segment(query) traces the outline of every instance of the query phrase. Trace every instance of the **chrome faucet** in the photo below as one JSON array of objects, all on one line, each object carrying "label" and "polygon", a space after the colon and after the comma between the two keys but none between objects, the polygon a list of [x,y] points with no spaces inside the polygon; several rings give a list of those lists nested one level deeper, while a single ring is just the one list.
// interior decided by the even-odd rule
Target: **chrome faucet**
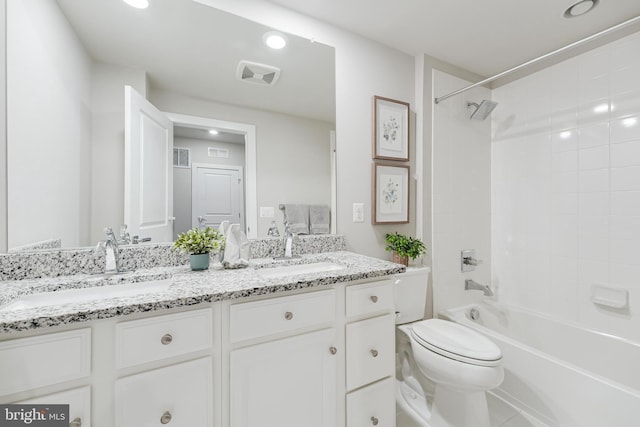
[{"label": "chrome faucet", "polygon": [[466,279],[465,282],[465,290],[479,290],[483,291],[484,295],[490,297],[494,295],[494,294],[491,288],[487,285],[483,285],[474,281],[474,280],[470,279]]},{"label": "chrome faucet", "polygon": [[[104,229],[107,238],[104,240],[99,242],[96,249],[105,251],[105,273],[119,273],[125,270],[120,266],[118,240],[110,226]],[[109,262],[113,259],[113,263]]]},{"label": "chrome faucet", "polygon": [[285,225],[283,236],[284,253],[283,258],[292,258],[292,253],[293,241],[295,234],[291,230],[289,222],[285,220],[284,227]]}]

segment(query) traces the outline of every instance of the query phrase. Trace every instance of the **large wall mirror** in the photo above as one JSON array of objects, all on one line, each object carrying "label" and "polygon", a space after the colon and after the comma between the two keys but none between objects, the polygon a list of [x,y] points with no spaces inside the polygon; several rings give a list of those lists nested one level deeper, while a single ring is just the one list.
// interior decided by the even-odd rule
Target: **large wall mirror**
[{"label": "large wall mirror", "polygon": [[[67,248],[94,245],[104,238],[104,227],[119,228],[124,221],[125,173],[125,86],[130,86],[163,113],[178,120],[173,128],[174,164],[171,168],[174,233],[190,228],[199,216],[193,209],[198,167],[232,171],[234,181],[253,175],[255,190],[242,189],[240,221],[255,217],[252,235],[262,238],[273,219],[281,226],[280,203],[332,204],[332,139],[335,126],[335,59],[334,48],[287,34],[287,47],[273,51],[263,43],[264,34],[275,30],[191,0],[151,1],[149,9],[136,9],[119,0],[7,0],[7,65],[8,227],[7,247],[10,251],[37,249],[39,243]],[[247,146],[248,129],[253,129],[253,147]],[[218,135],[208,132],[215,124]]]}]

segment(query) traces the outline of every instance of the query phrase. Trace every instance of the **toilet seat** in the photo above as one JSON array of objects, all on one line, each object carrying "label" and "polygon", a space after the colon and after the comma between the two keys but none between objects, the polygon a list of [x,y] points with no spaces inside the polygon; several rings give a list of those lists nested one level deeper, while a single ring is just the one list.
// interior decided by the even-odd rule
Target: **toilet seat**
[{"label": "toilet seat", "polygon": [[439,319],[429,319],[411,324],[411,334],[417,343],[429,350],[448,358],[474,365],[491,367],[500,365],[502,357],[500,348],[486,337],[466,327],[453,322]]}]

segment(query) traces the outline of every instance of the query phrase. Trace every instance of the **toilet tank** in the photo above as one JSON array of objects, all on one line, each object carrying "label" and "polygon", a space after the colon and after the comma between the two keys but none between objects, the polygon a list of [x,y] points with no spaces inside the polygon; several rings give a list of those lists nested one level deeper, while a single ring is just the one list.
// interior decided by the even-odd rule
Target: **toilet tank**
[{"label": "toilet tank", "polygon": [[396,316],[396,324],[402,324],[424,319],[428,282],[428,278],[430,271],[430,267],[409,267],[406,272],[396,276],[395,287],[394,286],[395,293],[396,311],[398,312]]}]

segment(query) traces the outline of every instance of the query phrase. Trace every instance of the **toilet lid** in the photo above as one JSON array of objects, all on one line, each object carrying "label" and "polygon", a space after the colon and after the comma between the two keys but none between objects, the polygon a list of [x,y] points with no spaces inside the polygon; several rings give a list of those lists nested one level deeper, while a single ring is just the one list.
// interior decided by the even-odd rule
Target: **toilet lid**
[{"label": "toilet lid", "polygon": [[500,348],[486,337],[465,326],[449,321],[438,319],[430,319],[414,323],[411,329],[412,335],[419,344],[428,349],[444,356],[467,363],[482,366],[496,366],[500,364],[502,356]]}]

